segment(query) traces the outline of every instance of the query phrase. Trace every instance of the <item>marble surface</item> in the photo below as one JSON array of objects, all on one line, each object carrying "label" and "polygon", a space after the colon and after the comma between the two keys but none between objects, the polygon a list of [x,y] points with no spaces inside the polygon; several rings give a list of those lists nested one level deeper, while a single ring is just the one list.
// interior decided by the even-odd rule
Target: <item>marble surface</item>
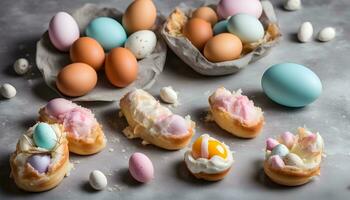
[{"label": "marble surface", "polygon": [[[34,124],[38,116],[37,112],[48,100],[57,96],[44,83],[39,72],[34,68],[28,75],[21,77],[14,73],[12,65],[17,58],[26,57],[34,66],[35,44],[47,27],[50,19],[58,10],[72,11],[87,2],[100,2],[102,1],[70,0],[55,1],[51,0],[40,1],[32,0],[1,0],[0,5],[0,83],[9,82],[17,88],[18,93],[16,97],[10,100],[0,99],[0,199],[132,199],[292,199],[348,199],[350,194],[350,131],[350,69],[349,65],[350,37],[350,2],[346,0],[305,0],[302,10],[294,12],[284,11],[281,5],[282,1],[273,1],[276,9],[283,35],[282,41],[268,56],[234,75],[217,77],[207,77],[199,75],[193,71],[169,51],[164,72],[149,92],[157,96],[161,87],[171,85],[180,92],[180,100],[182,105],[171,109],[175,112],[184,115],[189,113],[197,123],[196,136],[206,133],[224,141],[235,151],[234,156],[235,161],[232,172],[223,181],[212,183],[196,180],[186,171],[183,161],[184,150],[176,151],[167,151],[151,146],[142,146],[140,140],[127,140],[120,131],[125,127],[125,121],[117,117],[118,103],[87,103],[81,104],[92,109],[103,126],[109,141],[106,149],[99,154],[85,157],[72,155],[71,159],[75,164],[75,170],[56,188],[50,191],[36,194],[28,193],[18,190],[9,176],[9,155],[14,149],[18,138],[28,127]],[[296,131],[297,126],[305,126],[322,134],[326,143],[326,157],[322,165],[321,176],[305,186],[291,188],[279,186],[269,181],[262,171],[264,141],[266,137],[275,136],[286,130]],[[203,119],[208,108],[207,98],[214,89],[222,85],[230,89],[240,88],[264,110],[266,121],[265,127],[261,135],[255,139],[249,140],[238,139],[220,129],[213,123],[205,123]],[[260,81],[262,74],[270,65],[287,61],[304,64],[313,70],[321,79],[324,89],[319,99],[309,106],[299,109],[289,109],[276,104],[269,100],[262,92]],[[143,152],[151,158],[155,167],[155,180],[149,184],[141,185],[132,180],[127,170],[129,156],[136,151]],[[301,23],[307,20],[313,23],[315,32],[326,26],[333,26],[338,30],[336,39],[328,43],[321,43],[315,40],[305,44],[296,43],[296,31]],[[94,192],[87,183],[89,172],[97,168],[107,175],[110,191]],[[175,0],[156,0],[157,8],[166,14],[181,1]],[[120,0],[116,1],[103,1],[103,4],[114,6],[124,10],[130,1]],[[186,1],[199,6],[200,1]]]}]

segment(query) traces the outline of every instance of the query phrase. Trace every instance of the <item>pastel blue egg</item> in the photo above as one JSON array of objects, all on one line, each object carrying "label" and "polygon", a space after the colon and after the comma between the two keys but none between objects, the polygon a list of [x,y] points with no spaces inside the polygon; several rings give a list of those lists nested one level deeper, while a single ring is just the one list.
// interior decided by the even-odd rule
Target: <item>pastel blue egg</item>
[{"label": "pastel blue egg", "polygon": [[85,31],[86,35],[95,39],[99,42],[106,52],[113,48],[122,46],[125,42],[127,38],[127,35],[124,29],[120,23],[113,19],[108,17],[98,17],[91,21],[87,27]]},{"label": "pastel blue egg", "polygon": [[292,107],[302,107],[311,103],[317,99],[320,95],[322,91],[322,85],[320,80],[318,76],[312,71],[305,66],[293,63],[284,63],[278,64],[272,66],[265,71],[262,78],[261,83],[263,90],[268,97],[277,103],[285,106]]},{"label": "pastel blue egg", "polygon": [[273,148],[271,152],[270,156],[277,155],[279,155],[281,158],[285,156],[289,153],[289,149],[284,145],[283,144],[279,144]]},{"label": "pastel blue egg", "polygon": [[40,147],[48,150],[52,150],[55,146],[57,141],[57,137],[56,134],[49,124],[45,123],[40,123],[35,127],[33,135],[34,142],[37,147]]},{"label": "pastel blue egg", "polygon": [[221,34],[219,33],[224,33],[228,32],[227,28],[228,20],[223,20],[219,22],[214,25],[213,29],[214,35]]},{"label": "pastel blue egg", "polygon": [[263,38],[265,33],[264,28],[260,21],[257,18],[247,14],[237,14],[229,18],[227,26],[228,31],[233,34],[239,37],[243,43],[251,43],[256,42]]}]

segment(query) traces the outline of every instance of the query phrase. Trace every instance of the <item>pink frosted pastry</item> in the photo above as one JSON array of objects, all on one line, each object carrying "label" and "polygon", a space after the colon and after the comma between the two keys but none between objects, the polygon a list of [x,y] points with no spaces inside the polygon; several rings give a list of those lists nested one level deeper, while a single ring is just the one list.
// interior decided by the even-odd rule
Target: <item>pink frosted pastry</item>
[{"label": "pink frosted pastry", "polygon": [[106,139],[101,126],[97,121],[92,112],[88,109],[80,106],[72,102],[62,98],[57,98],[48,102],[46,106],[39,111],[40,116],[40,120],[49,123],[58,123],[63,125],[64,129],[67,133],[67,138],[69,142],[69,150],[74,153],[82,155],[88,155],[96,153],[100,151],[105,147],[106,143]]},{"label": "pink frosted pastry", "polygon": [[240,89],[236,92],[231,92],[220,86],[209,98],[210,110],[214,120],[220,127],[236,136],[244,138],[253,138],[257,136],[261,131],[264,124],[264,120],[263,113],[259,107],[254,106],[253,101],[249,100],[247,96],[242,95]]},{"label": "pink frosted pastry", "polygon": [[140,138],[143,140],[143,144],[153,144],[162,148],[171,150],[175,150],[183,148],[189,143],[194,133],[194,123],[188,115],[184,118],[178,115],[174,114],[167,108],[161,105],[153,96],[141,89],[136,89],[124,95],[120,102],[121,111],[126,118],[129,125],[123,132],[128,138]]},{"label": "pink frosted pastry", "polygon": [[322,159],[322,154],[324,147],[324,143],[322,137],[317,133],[313,133],[304,128],[299,128],[297,135],[287,132],[280,135],[277,140],[270,138],[267,139],[266,144],[266,156],[264,164],[264,170],[268,177],[269,177],[275,182],[282,185],[292,186],[301,185],[309,182],[312,178],[320,173],[320,166]]}]

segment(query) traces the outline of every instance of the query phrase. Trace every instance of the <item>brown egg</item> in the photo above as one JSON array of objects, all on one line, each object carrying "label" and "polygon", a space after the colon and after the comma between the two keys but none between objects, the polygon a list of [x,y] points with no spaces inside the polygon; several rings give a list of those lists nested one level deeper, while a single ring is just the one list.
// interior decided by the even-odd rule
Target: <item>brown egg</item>
[{"label": "brown egg", "polygon": [[204,51],[204,55],[209,61],[214,62],[220,62],[232,60],[239,58],[242,51],[242,43],[240,39],[236,36],[232,34],[228,33],[222,33],[215,36],[209,40],[205,46]]},{"label": "brown egg", "polygon": [[213,35],[211,24],[204,20],[199,18],[191,18],[185,25],[183,29],[183,33],[185,37],[190,40],[193,45],[200,50],[202,50],[205,44]]},{"label": "brown egg", "polygon": [[122,23],[128,34],[141,30],[148,30],[152,28],[155,23],[157,15],[157,11],[155,6],[152,0],[134,0],[128,7],[125,12],[122,19]]},{"label": "brown egg", "polygon": [[111,50],[107,56],[105,66],[105,72],[108,79],[114,86],[119,87],[125,87],[131,83],[135,80],[136,80],[138,73],[138,65],[136,57],[133,54],[133,53],[129,50],[125,48],[119,47]]},{"label": "brown egg", "polygon": [[90,66],[84,63],[74,63],[66,66],[60,71],[57,77],[56,84],[57,87],[59,91],[65,95],[74,97],[81,96],[85,95],[95,87],[97,82],[97,74],[95,70]]},{"label": "brown egg", "polygon": [[81,62],[89,65],[95,69],[97,71],[102,68],[105,59],[105,55],[104,51],[102,47],[95,39],[88,37],[82,37],[80,38],[74,42],[70,49],[70,57],[73,63],[74,62]]},{"label": "brown egg", "polygon": [[212,8],[204,6],[197,9],[192,13],[192,18],[200,18],[208,22],[213,26],[217,23],[218,19],[218,17],[216,13]]}]

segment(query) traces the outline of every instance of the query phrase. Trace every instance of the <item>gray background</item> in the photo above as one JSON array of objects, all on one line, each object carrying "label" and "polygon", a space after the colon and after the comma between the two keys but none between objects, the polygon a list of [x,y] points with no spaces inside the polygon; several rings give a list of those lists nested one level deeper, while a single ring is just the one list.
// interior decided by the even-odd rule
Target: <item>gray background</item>
[{"label": "gray background", "polygon": [[[185,150],[175,151],[167,151],[151,146],[142,146],[139,140],[127,140],[120,131],[125,127],[125,121],[117,117],[118,103],[87,103],[81,104],[92,109],[103,126],[109,141],[106,149],[99,154],[86,157],[71,155],[71,160],[77,163],[76,168],[58,187],[50,191],[37,194],[26,193],[18,190],[9,176],[9,155],[14,149],[18,138],[27,128],[35,123],[39,108],[56,95],[44,83],[39,72],[35,69],[24,77],[16,76],[11,66],[18,57],[27,57],[34,66],[35,44],[47,27],[50,19],[57,11],[72,11],[89,1],[81,0],[77,1],[67,0],[58,1],[48,0],[22,0],[18,1],[2,0],[0,4],[0,83],[9,82],[17,88],[18,93],[16,97],[10,100],[0,99],[0,199],[142,199],[281,199],[307,199],[348,199],[350,194],[350,133],[350,95],[349,91],[350,81],[349,53],[350,49],[350,0],[305,0],[302,10],[294,12],[283,11],[280,1],[273,1],[284,37],[279,45],[266,57],[234,75],[218,77],[206,77],[196,74],[169,50],[165,70],[150,91],[157,97],[161,87],[171,85],[180,92],[180,100],[182,105],[171,110],[182,115],[190,114],[197,124],[196,137],[204,133],[209,133],[229,145],[235,152],[233,170],[223,181],[211,183],[194,179],[187,171],[183,163],[183,154]],[[305,186],[288,188],[279,186],[266,179],[262,171],[262,163],[265,137],[275,136],[287,130],[295,131],[296,127],[305,125],[315,131],[319,131],[325,139],[327,156],[322,164],[321,176]],[[202,120],[208,108],[207,97],[214,89],[222,85],[230,89],[241,89],[265,111],[266,125],[260,136],[251,140],[238,139],[221,130],[214,123],[206,123]],[[321,79],[324,89],[319,99],[309,106],[299,109],[289,109],[278,105],[269,100],[262,92],[260,80],[263,73],[270,65],[287,61],[303,64],[312,69]],[[142,185],[132,180],[127,171],[128,157],[135,151],[143,152],[152,159],[155,169],[155,180],[148,184]],[[336,39],[328,43],[321,43],[315,40],[305,44],[297,43],[295,35],[299,25],[309,19],[314,25],[315,32],[326,26],[333,26],[338,30]],[[111,192],[107,191],[94,192],[87,183],[89,172],[97,168],[107,174],[110,187],[120,188]],[[157,0],[158,9],[167,14],[181,1],[175,0]],[[103,4],[125,9],[130,1],[103,1]],[[197,5],[201,4],[200,0],[189,2]],[[108,148],[113,148],[114,152],[109,152]]]}]

